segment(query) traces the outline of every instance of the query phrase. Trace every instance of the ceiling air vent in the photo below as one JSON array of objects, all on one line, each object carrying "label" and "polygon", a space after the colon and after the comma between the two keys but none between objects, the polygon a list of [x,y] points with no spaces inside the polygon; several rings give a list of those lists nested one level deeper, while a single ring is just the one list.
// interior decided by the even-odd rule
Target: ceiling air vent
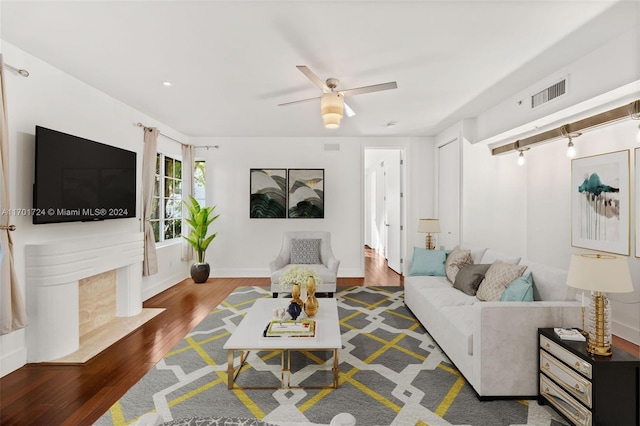
[{"label": "ceiling air vent", "polygon": [[567,79],[565,78],[560,81],[531,96],[531,108],[533,109],[538,107],[554,99],[566,94],[566,83]]}]

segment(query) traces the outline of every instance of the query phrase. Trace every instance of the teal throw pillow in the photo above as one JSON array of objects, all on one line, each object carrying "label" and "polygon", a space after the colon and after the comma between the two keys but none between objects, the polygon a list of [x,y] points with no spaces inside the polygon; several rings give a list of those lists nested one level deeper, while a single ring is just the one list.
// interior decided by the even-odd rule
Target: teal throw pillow
[{"label": "teal throw pillow", "polygon": [[440,250],[429,250],[422,248],[414,247],[413,258],[411,268],[409,272],[409,276],[445,276],[445,263],[448,251]]},{"label": "teal throw pillow", "polygon": [[530,272],[514,280],[505,290],[501,296],[500,301],[534,301],[533,294],[533,280]]}]

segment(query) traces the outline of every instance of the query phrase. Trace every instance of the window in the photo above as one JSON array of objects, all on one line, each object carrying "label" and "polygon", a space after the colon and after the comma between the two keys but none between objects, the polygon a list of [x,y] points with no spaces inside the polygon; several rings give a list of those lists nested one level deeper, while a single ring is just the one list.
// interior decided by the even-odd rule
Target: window
[{"label": "window", "polygon": [[201,206],[206,206],[205,187],[205,161],[200,160],[196,160],[194,164],[194,183],[193,190],[194,198],[198,201]]},{"label": "window", "polygon": [[180,237],[182,224],[182,162],[171,157],[158,153],[156,161],[156,168],[154,194],[152,205],[151,223],[156,242],[165,241]]}]

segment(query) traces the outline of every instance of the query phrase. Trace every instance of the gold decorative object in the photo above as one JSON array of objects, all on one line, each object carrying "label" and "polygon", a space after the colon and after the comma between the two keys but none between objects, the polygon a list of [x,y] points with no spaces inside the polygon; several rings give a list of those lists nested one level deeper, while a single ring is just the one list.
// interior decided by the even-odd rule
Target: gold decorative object
[{"label": "gold decorative object", "polygon": [[434,243],[431,233],[440,233],[440,227],[439,220],[437,219],[421,218],[423,219],[419,219],[418,232],[421,233],[426,233],[425,248],[429,250],[435,249],[435,241]]},{"label": "gold decorative object", "polygon": [[594,355],[605,356],[611,356],[611,307],[608,299],[602,292],[615,293],[633,292],[633,287],[628,262],[625,257],[606,254],[590,254],[574,254],[571,259],[567,281],[567,286],[592,291],[592,296],[589,308],[588,321],[588,333],[587,352]]},{"label": "gold decorative object", "polygon": [[292,297],[292,302],[296,303],[302,307],[303,306],[303,302],[300,297],[301,293],[300,285],[296,284],[293,284],[291,293]]},{"label": "gold decorative object", "polygon": [[313,318],[317,313],[319,308],[319,304],[317,298],[315,297],[316,285],[315,280],[313,276],[309,276],[307,283],[307,297],[304,303],[304,311],[307,317]]}]

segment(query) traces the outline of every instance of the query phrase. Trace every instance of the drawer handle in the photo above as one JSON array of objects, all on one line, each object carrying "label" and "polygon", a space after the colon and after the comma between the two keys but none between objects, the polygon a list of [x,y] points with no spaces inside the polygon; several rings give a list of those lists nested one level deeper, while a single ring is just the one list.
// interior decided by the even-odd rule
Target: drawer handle
[{"label": "drawer handle", "polygon": [[580,416],[579,412],[575,412],[574,414],[574,418],[577,420],[580,420]]},{"label": "drawer handle", "polygon": [[550,347],[551,347],[549,343],[546,343],[545,346],[546,349],[550,349]]},{"label": "drawer handle", "polygon": [[578,369],[580,369],[582,366],[580,362],[576,362],[575,364],[575,368]]},{"label": "drawer handle", "polygon": [[544,390],[544,392],[548,394],[549,392],[550,394],[550,391],[548,387],[547,386]]},{"label": "drawer handle", "polygon": [[574,389],[578,392],[582,393],[582,391],[578,383],[577,382],[574,386]]},{"label": "drawer handle", "polygon": [[550,367],[549,363],[545,363],[544,368],[548,370]]}]

